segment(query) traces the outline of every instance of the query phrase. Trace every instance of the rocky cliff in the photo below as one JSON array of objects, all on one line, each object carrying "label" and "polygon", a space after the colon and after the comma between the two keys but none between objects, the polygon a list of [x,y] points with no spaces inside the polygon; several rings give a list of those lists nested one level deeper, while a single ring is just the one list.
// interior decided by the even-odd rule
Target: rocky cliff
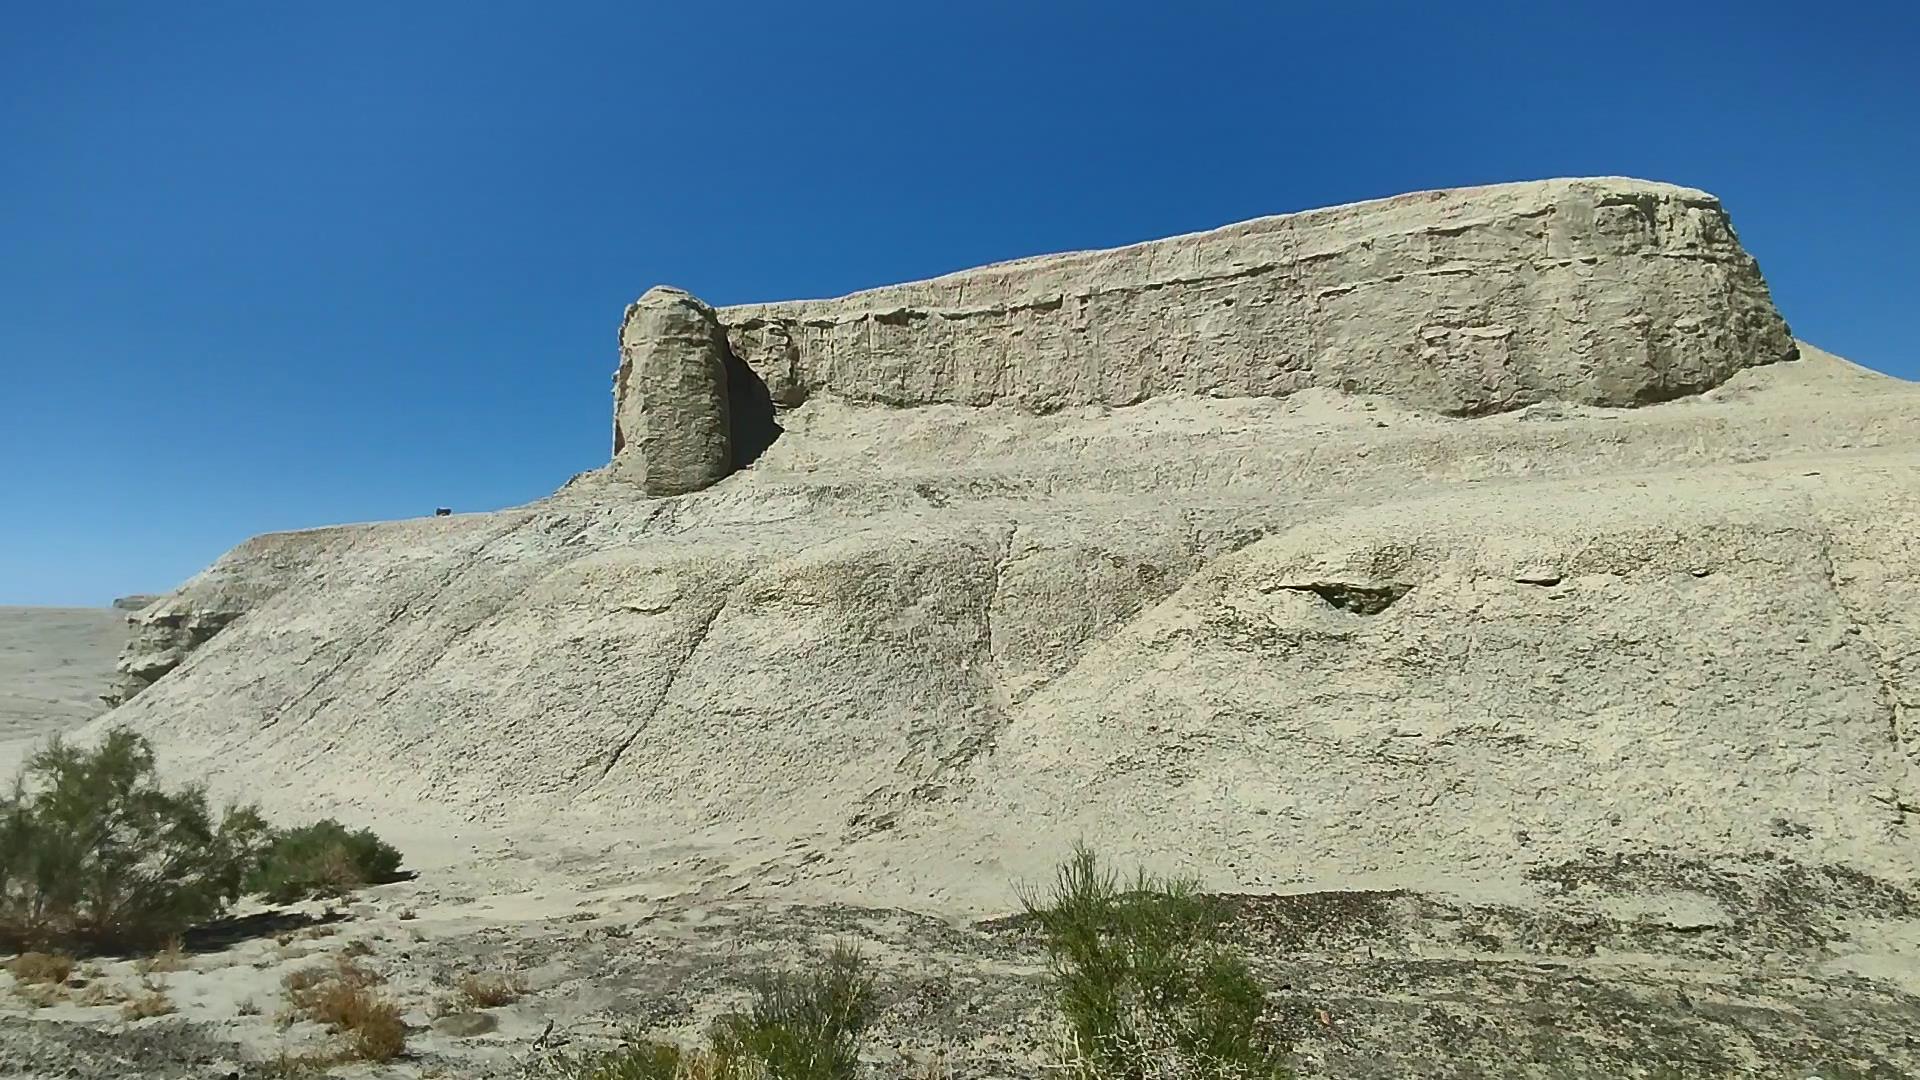
[{"label": "rocky cliff", "polygon": [[1793,342],[1715,200],[1687,189],[1604,179],[1433,193],[1279,218],[1112,252],[1046,257],[828,301],[721,308],[655,295],[674,317],[624,328],[615,463],[526,508],[258,538],[141,615],[170,668],[109,718],[153,734],[173,762],[267,803],[394,820],[442,813],[623,846],[623,861],[691,860],[743,888],[965,909],[1003,905],[1008,878],[1039,874],[1074,836],[1227,886],[1458,880],[1496,890],[1535,866],[1654,850],[1703,859],[1760,855],[1911,877],[1920,794],[1913,660],[1920,650],[1920,391]]},{"label": "rocky cliff", "polygon": [[1754,261],[1741,247],[1718,200],[1697,190],[1624,179],[1582,179],[1438,191],[1270,218],[1120,249],[1033,258],[827,300],[736,306],[718,312],[734,351],[786,406],[818,393],[897,406],[1003,404],[1038,412],[1079,405],[1125,406],[1170,393],[1235,398],[1284,396],[1310,387],[1388,396],[1413,408],[1449,415],[1484,415],[1547,400],[1627,407],[1707,390],[1741,368],[1791,358],[1795,349]]}]

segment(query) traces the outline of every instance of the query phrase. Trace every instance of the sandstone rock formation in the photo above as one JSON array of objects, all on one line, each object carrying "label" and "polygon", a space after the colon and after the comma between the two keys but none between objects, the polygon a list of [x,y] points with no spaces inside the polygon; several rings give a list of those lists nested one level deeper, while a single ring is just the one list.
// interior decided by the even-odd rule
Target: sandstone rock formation
[{"label": "sandstone rock formation", "polygon": [[650,493],[677,494],[710,484],[726,473],[725,360],[763,381],[773,402],[791,408],[814,394],[892,406],[1003,405],[1034,413],[1085,405],[1125,406],[1170,393],[1226,398],[1279,397],[1313,387],[1388,396],[1415,408],[1472,417],[1550,400],[1625,406],[1668,400],[1716,386],[1740,368],[1792,358],[1795,346],[1753,259],[1741,248],[1719,201],[1699,190],[1620,179],[1555,181],[1433,192],[1277,217],[1120,249],[1032,258],[827,300],[734,306],[714,312],[680,290],[655,288],[628,311],[616,384],[616,468],[630,473],[657,459]]},{"label": "sandstone rock formation", "polygon": [[726,340],[712,309],[683,291],[656,286],[630,306],[620,332],[620,364],[615,382],[614,470],[635,481],[650,495],[676,495],[704,488],[731,473],[734,461],[727,381]]},{"label": "sandstone rock formation", "polygon": [[[1655,850],[1696,859],[1774,857],[1912,877],[1919,806],[1920,390],[1793,343],[1716,201],[1685,189],[1607,179],[1415,195],[1124,249],[1026,261],[832,301],[706,310],[683,293],[651,293],[627,318],[614,465],[526,508],[260,537],[140,616],[159,635],[224,624],[189,651],[160,643],[173,668],[113,714],[224,791],[356,817],[478,816],[506,828],[621,846],[623,865],[696,863],[743,888],[960,910],[1003,908],[1007,879],[1038,876],[1077,834],[1112,852],[1240,888],[1446,880],[1499,893],[1539,866]],[[751,377],[782,405],[780,437],[732,477],[720,402]]]},{"label": "sandstone rock formation", "polygon": [[1077,405],[1128,405],[1169,393],[1270,398],[1312,387],[1390,396],[1412,407],[1452,415],[1483,415],[1550,399],[1600,405],[1642,405],[1707,390],[1741,368],[1791,358],[1795,347],[1752,258],[1740,247],[1719,200],[1701,191],[1638,181],[1596,178],[1428,192],[1256,221],[1120,249],[1027,259],[829,300],[736,306],[720,311],[733,351],[765,380],[777,401],[791,406],[816,393],[897,406],[1005,404],[1040,412]]}]

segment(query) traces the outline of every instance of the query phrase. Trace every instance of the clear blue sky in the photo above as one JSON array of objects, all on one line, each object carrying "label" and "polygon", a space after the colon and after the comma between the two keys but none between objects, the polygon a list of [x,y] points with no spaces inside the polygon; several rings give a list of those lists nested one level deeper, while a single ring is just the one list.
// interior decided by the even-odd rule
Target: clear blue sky
[{"label": "clear blue sky", "polygon": [[1864,363],[1913,378],[1920,178],[1920,14],[1895,4],[1027,3],[918,4],[88,3],[9,3],[0,39],[0,603],[99,604],[122,592],[167,590],[253,532],[524,503],[606,459],[616,325],[624,304],[654,282],[676,283],[715,303],[825,295],[1021,255],[1138,241],[1257,216],[1419,189],[1569,174],[1626,174],[1703,186],[1724,198],[1797,334]]}]

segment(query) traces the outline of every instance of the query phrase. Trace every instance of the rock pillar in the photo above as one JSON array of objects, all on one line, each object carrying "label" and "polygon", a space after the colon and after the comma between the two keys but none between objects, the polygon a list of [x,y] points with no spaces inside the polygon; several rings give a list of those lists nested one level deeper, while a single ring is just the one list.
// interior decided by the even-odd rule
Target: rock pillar
[{"label": "rock pillar", "polygon": [[621,333],[621,361],[615,385],[614,471],[653,495],[677,495],[705,488],[732,473],[734,465],[727,381],[727,340],[712,308],[683,290],[661,286],[649,290],[627,310]]}]

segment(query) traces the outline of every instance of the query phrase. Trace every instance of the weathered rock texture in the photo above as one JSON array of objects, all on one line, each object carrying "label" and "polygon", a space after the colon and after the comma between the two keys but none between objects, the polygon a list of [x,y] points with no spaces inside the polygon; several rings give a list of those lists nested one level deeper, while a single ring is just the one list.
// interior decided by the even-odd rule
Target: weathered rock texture
[{"label": "weathered rock texture", "polygon": [[629,307],[620,333],[621,361],[615,384],[614,470],[617,474],[637,482],[650,495],[676,495],[705,488],[732,472],[734,461],[728,391],[726,340],[711,308],[681,290],[656,286]]},{"label": "weathered rock texture", "polygon": [[[827,303],[723,309],[714,322],[685,294],[656,293],[629,317],[616,463],[526,508],[257,538],[146,612],[170,670],[110,717],[154,736],[173,765],[274,807],[396,822],[442,812],[619,848],[618,865],[681,868],[690,888],[998,910],[1012,878],[1038,879],[1074,837],[1227,887],[1461,881],[1498,893],[1540,866],[1658,850],[1698,861],[1771,856],[1913,878],[1920,809],[1920,391],[1809,348],[1796,351],[1711,198],[1654,184],[1578,181],[1427,195],[1287,218],[1116,252],[1036,260]],[[779,438],[725,483],[662,501],[634,491],[696,488],[721,466],[719,371],[741,361],[785,408]]]},{"label": "weathered rock texture", "polygon": [[1076,405],[1127,405],[1165,394],[1272,398],[1312,387],[1390,396],[1412,407],[1452,415],[1482,415],[1546,400],[1625,406],[1667,400],[1713,387],[1741,368],[1791,358],[1795,348],[1754,261],[1740,246],[1719,201],[1700,191],[1631,179],[1582,179],[1439,191],[1269,218],[1120,249],[1032,258],[827,300],[735,306],[719,311],[734,353],[763,377],[775,400],[791,406],[815,393],[897,406],[1005,404],[1040,412]]}]

